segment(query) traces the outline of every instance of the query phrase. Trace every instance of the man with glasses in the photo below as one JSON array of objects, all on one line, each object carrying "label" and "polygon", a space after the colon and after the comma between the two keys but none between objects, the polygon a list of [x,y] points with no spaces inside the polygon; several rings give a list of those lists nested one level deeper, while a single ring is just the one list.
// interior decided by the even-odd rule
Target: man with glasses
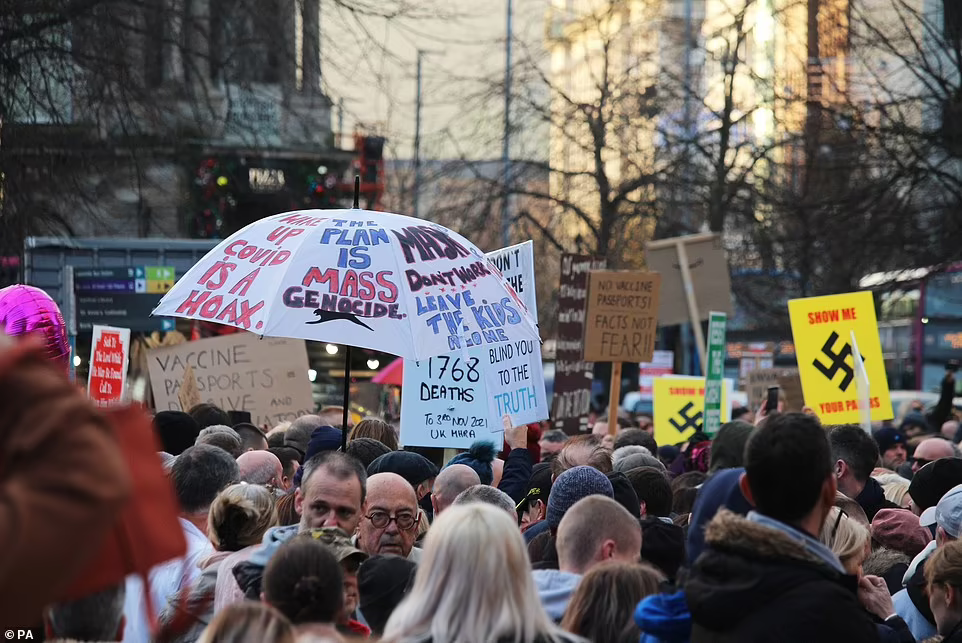
[{"label": "man with glasses", "polygon": [[418,503],[414,488],[402,477],[394,473],[379,473],[369,477],[367,481],[367,498],[364,504],[356,541],[359,549],[371,556],[389,554],[407,558],[413,562],[419,562],[422,550],[414,547],[418,529]]},{"label": "man with glasses", "polygon": [[941,437],[933,437],[921,441],[916,448],[912,457],[912,469],[913,475],[927,464],[936,460],[953,457],[957,457],[956,449],[953,443]]}]

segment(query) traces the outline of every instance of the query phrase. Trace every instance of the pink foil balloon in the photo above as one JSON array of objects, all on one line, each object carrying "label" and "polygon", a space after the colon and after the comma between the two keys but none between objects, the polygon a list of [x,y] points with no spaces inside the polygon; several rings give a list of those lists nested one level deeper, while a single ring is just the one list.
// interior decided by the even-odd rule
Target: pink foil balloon
[{"label": "pink foil balloon", "polygon": [[0,331],[10,336],[39,335],[44,338],[48,357],[63,367],[65,371],[69,369],[70,352],[65,321],[56,303],[42,290],[28,285],[13,285],[0,290]]}]

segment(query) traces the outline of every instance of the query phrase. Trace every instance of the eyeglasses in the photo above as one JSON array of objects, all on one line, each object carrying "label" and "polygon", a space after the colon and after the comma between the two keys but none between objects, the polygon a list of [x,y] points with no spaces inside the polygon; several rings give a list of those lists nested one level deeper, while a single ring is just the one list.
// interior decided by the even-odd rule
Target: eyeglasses
[{"label": "eyeglasses", "polygon": [[834,542],[836,537],[837,532],[839,528],[841,520],[843,516],[848,517],[846,511],[839,509],[835,523],[831,532],[830,541],[830,547],[834,546]]},{"label": "eyeglasses", "polygon": [[386,528],[392,521],[396,522],[398,529],[405,531],[412,529],[419,521],[419,517],[409,513],[403,513],[392,516],[385,512],[378,511],[365,516],[375,528],[380,529]]}]

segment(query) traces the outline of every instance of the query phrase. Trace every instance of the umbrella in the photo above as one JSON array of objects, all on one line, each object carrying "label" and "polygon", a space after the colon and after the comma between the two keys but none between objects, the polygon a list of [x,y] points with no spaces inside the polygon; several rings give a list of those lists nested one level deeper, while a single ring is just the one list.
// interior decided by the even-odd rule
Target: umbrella
[{"label": "umbrella", "polygon": [[394,360],[372,378],[372,382],[377,384],[398,386],[402,386],[403,382],[403,359],[399,358]]},{"label": "umbrella", "polygon": [[[493,263],[473,244],[459,234],[434,223],[397,214],[354,209],[293,211],[268,217],[252,223],[219,244],[189,270],[162,299],[152,314],[223,323],[264,336],[296,338],[362,347],[419,360],[476,346],[493,348],[515,341],[540,341],[535,322]],[[346,352],[345,392],[350,375],[350,348]]]}]

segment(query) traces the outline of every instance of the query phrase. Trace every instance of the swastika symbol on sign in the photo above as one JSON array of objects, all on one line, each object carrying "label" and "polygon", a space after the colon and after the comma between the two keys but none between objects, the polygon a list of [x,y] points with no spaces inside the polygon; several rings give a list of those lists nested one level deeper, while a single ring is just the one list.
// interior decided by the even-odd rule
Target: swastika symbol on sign
[{"label": "swastika symbol on sign", "polygon": [[845,374],[838,384],[839,389],[843,392],[847,391],[854,378],[854,369],[846,363],[845,359],[853,354],[851,343],[845,342],[839,351],[835,352],[835,345],[839,338],[838,334],[833,331],[826,341],[822,348],[822,353],[832,361],[828,367],[817,359],[813,360],[813,364],[828,380],[832,381],[840,370]]},{"label": "swastika symbol on sign", "polygon": [[675,417],[669,420],[670,423],[677,431],[682,432],[690,428],[699,429],[703,414],[699,410],[694,416],[690,416],[689,413],[695,404],[688,402],[679,412],[678,417],[682,420],[681,424]]}]

